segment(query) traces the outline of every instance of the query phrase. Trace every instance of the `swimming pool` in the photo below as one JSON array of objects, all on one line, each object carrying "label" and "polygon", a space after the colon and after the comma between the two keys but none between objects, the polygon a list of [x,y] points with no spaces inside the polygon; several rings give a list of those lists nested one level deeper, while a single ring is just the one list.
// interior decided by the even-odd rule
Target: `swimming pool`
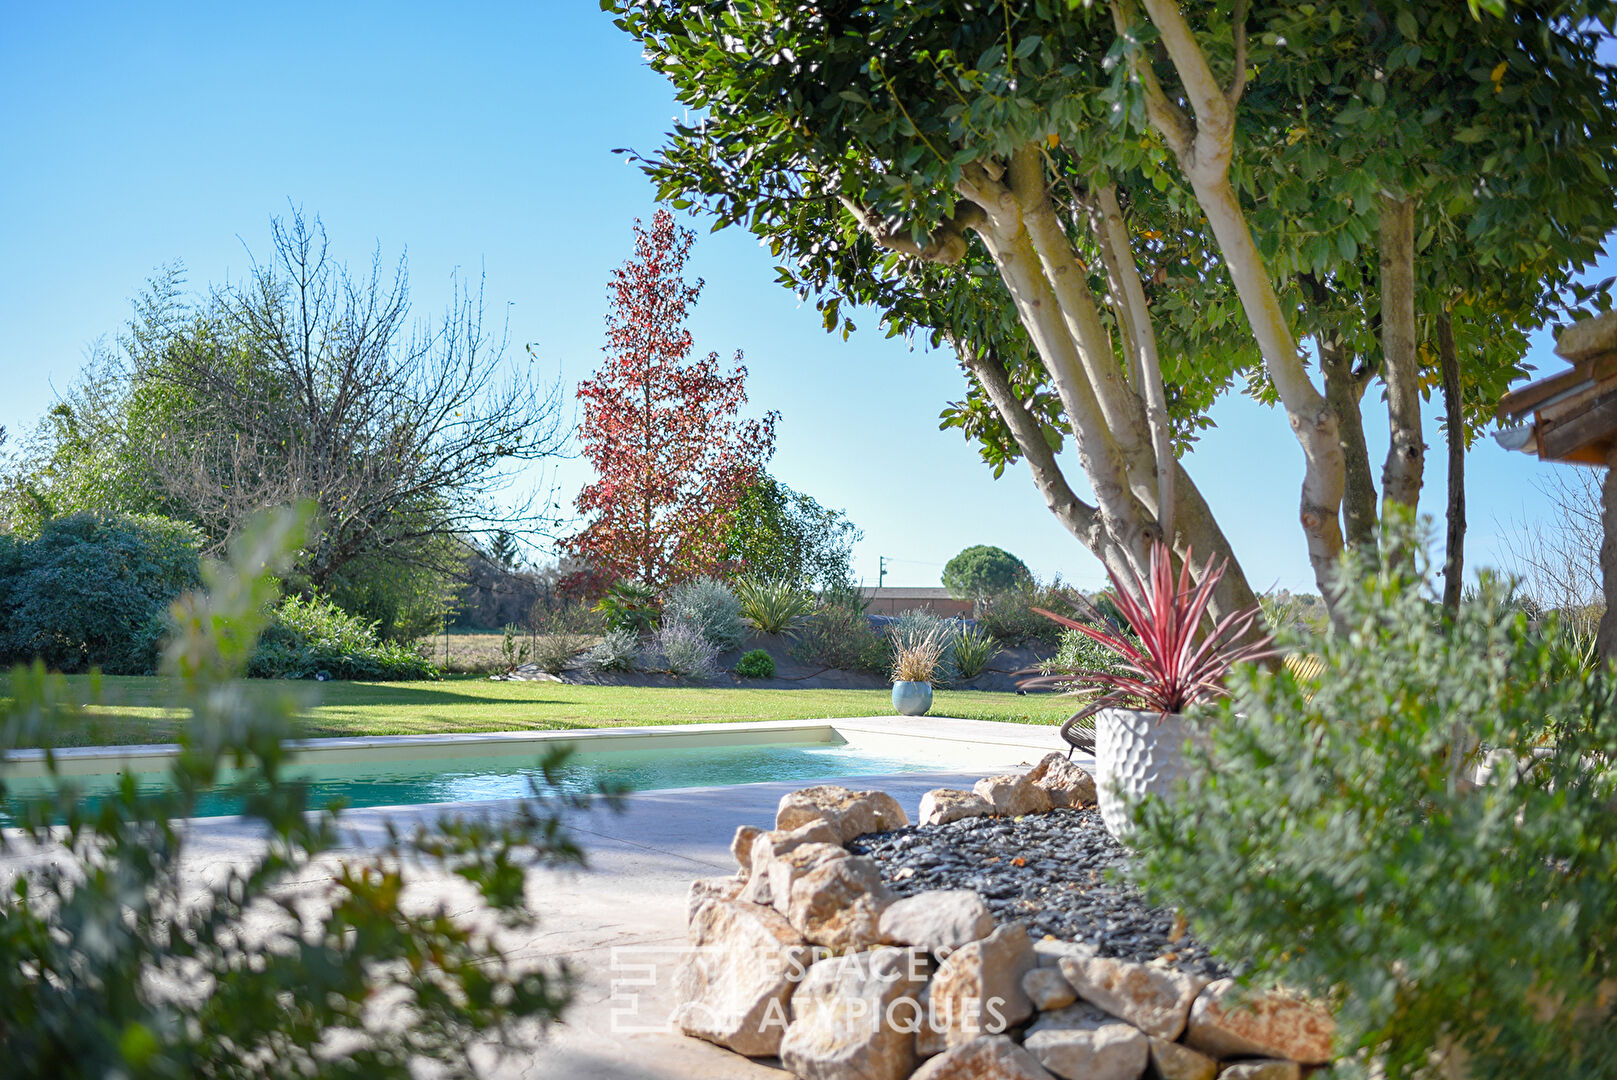
[{"label": "swimming pool", "polygon": [[[846,730],[822,723],[802,726],[738,725],[730,732],[709,724],[700,731],[643,729],[608,732],[546,733],[547,738],[494,736],[446,740],[415,737],[369,740],[309,740],[289,772],[309,782],[309,806],[320,806],[339,798],[352,808],[522,798],[543,778],[537,763],[547,748],[563,741],[576,749],[559,778],[562,789],[585,794],[605,782],[636,791],[780,781],[806,781],[932,771],[985,771],[1027,762],[1030,748],[1015,744],[992,746],[945,739],[916,738]],[[127,770],[141,789],[155,791],[166,784],[167,748],[136,748],[152,751],[70,759],[71,779],[91,801],[111,792]],[[239,814],[241,794],[215,790],[202,796],[196,816]],[[54,782],[42,775],[17,776],[8,768],[7,784],[14,798],[48,791]]]}]

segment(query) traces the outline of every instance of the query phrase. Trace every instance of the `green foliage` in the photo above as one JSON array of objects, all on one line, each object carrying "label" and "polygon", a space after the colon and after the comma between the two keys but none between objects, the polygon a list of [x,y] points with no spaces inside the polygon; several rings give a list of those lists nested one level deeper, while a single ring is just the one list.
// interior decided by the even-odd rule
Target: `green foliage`
[{"label": "green foliage", "polygon": [[200,535],[188,525],[159,517],[79,513],[45,521],[33,540],[0,536],[0,662],[40,660],[50,669],[72,673],[96,666],[112,674],[149,674],[154,668],[166,626],[162,612],[179,592],[198,584]]},{"label": "green foliage", "polygon": [[824,586],[852,583],[851,561],[852,545],[863,537],[842,511],[828,509],[810,497],[795,491],[764,472],[757,481],[743,492],[730,521],[725,539],[726,559],[751,577],[787,580],[803,590],[817,584]]},{"label": "green foliage", "polygon": [[678,677],[701,681],[711,680],[719,673],[716,662],[718,651],[691,622],[665,622],[655,636],[656,648],[670,673]]},{"label": "green foliage", "polygon": [[610,630],[630,629],[638,633],[646,632],[657,626],[661,616],[656,590],[649,585],[629,580],[620,580],[612,585],[592,609],[602,617],[605,627]]},{"label": "green foliage", "polygon": [[976,622],[1005,645],[1032,644],[1055,646],[1061,639],[1061,627],[1033,609],[1041,608],[1065,615],[1075,614],[1075,607],[1068,588],[1057,576],[1049,584],[1041,585],[1035,582],[1027,582],[991,598],[979,607]]},{"label": "green foliage", "polygon": [[988,545],[974,545],[963,550],[947,562],[942,574],[942,583],[954,598],[979,600],[1006,592],[1019,586],[1027,586],[1033,583],[1032,574],[1021,560],[1004,549]]},{"label": "green foliage", "polygon": [[803,662],[835,669],[881,674],[886,672],[890,656],[888,642],[872,627],[864,609],[864,598],[854,589],[821,597],[813,613],[800,628],[792,647],[792,654]]},{"label": "green foliage", "polygon": [[374,625],[345,611],[319,594],[305,599],[294,595],[285,597],[276,606],[247,665],[247,675],[259,678],[331,678],[361,680],[393,680],[436,679],[439,673],[431,661],[399,642],[378,640]]},{"label": "green foliage", "polygon": [[977,678],[1002,648],[994,635],[985,628],[975,625],[960,630],[954,637],[953,648],[953,658],[959,677],[964,680]]},{"label": "green foliage", "polygon": [[[472,1058],[531,1054],[532,1034],[559,1017],[571,994],[566,966],[507,951],[535,931],[526,883],[528,867],[577,867],[584,858],[559,816],[577,802],[546,786],[500,819],[442,816],[365,854],[342,854],[338,809],[309,810],[304,784],[287,776],[289,737],[300,696],[247,693],[231,679],[241,671],[274,602],[274,578],[301,539],[302,521],[286,511],[241,532],[228,567],[205,566],[206,595],[185,597],[173,608],[178,626],[164,662],[174,677],[166,704],[187,716],[168,789],[142,792],[131,780],[97,803],[79,799],[79,784],[46,759],[54,783],[48,793],[32,797],[0,788],[13,824],[0,837],[12,882],[0,895],[0,1049],[8,1077],[408,1078],[424,1066],[451,1078],[483,1074]],[[244,848],[221,874],[195,877],[184,822],[205,789],[226,782],[226,766],[237,772],[247,794],[244,813],[268,836],[264,849]],[[13,671],[0,711],[0,752],[43,744],[78,712],[81,704],[38,665]],[[469,890],[452,917],[440,907],[407,902],[413,891],[434,878]],[[560,761],[544,762],[547,780]]]},{"label": "green foliage", "polygon": [[777,665],[770,653],[762,649],[753,649],[742,655],[736,664],[734,670],[736,674],[745,678],[769,679],[774,677]]},{"label": "green foliage", "polygon": [[419,552],[424,558],[401,560],[372,555],[349,561],[333,574],[324,593],[341,608],[375,627],[378,637],[407,644],[436,632],[451,609],[458,584],[448,569],[456,564],[449,544],[422,545],[435,550]]},{"label": "green foliage", "polygon": [[1056,675],[1066,674],[1074,675],[1080,672],[1105,672],[1119,674],[1125,670],[1124,663],[1117,653],[1079,631],[1063,630],[1056,655],[1043,663],[1040,668],[1044,673]]},{"label": "green foliage", "polygon": [[1225,955],[1334,1003],[1340,1023],[1339,1052],[1364,1048],[1392,1078],[1427,1074],[1432,1050],[1450,1041],[1469,1055],[1468,1076],[1608,1076],[1617,1038],[1604,1004],[1598,1022],[1577,1014],[1595,1003],[1617,957],[1617,783],[1617,678],[1569,669],[1550,635],[1533,632],[1491,578],[1447,621],[1434,601],[1424,552],[1417,563],[1352,556],[1345,562],[1335,608],[1346,631],[1290,642],[1321,654],[1326,664],[1314,685],[1300,684],[1290,670],[1238,669],[1199,760],[1199,774],[1172,806],[1151,801],[1137,808],[1139,876],[1156,900],[1183,906],[1201,937]]},{"label": "green foliage", "polygon": [[514,672],[519,666],[527,661],[532,649],[531,643],[527,641],[518,642],[518,628],[508,623],[503,629],[500,649],[504,672],[508,674]]},{"label": "green foliage", "polygon": [[761,578],[746,576],[735,581],[735,592],[741,606],[741,614],[763,634],[791,634],[814,608],[814,596],[786,578]]},{"label": "green foliage", "polygon": [[593,672],[604,671],[632,671],[638,666],[641,654],[640,634],[631,627],[622,627],[608,631],[599,643],[584,654],[583,660],[586,669]]},{"label": "green foliage", "polygon": [[717,579],[703,577],[681,583],[670,590],[664,602],[663,611],[663,625],[680,624],[689,626],[720,653],[739,646],[744,633],[741,604],[735,593]]}]

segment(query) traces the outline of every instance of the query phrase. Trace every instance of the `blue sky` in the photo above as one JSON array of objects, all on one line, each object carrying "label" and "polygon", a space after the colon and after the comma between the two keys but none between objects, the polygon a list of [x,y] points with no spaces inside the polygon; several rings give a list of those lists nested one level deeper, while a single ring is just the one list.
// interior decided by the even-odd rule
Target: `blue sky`
[{"label": "blue sky", "polygon": [[[654,148],[677,108],[668,89],[591,0],[549,0],[540,4],[8,5],[0,30],[0,423],[20,435],[73,379],[93,341],[117,331],[137,290],[157,265],[181,259],[195,287],[239,277],[268,247],[268,219],[294,203],[322,217],[338,254],[357,263],[379,242],[387,258],[407,250],[417,314],[433,315],[447,299],[451,272],[485,276],[489,315],[507,320],[515,354],[528,342],[571,386],[599,362],[607,275],[630,251],[630,221],[655,209],[648,181],[611,152],[614,147]],[[965,390],[951,357],[882,339],[868,316],[849,343],[823,333],[814,310],[774,284],[770,256],[742,231],[710,235],[696,222],[699,235],[691,267],[707,284],[692,324],[699,350],[745,351],[753,408],[782,411],[774,473],[788,484],[848,513],[866,535],[855,551],[855,572],[873,584],[879,555],[891,559],[888,584],[935,584],[943,562],[970,543],[995,543],[1019,554],[1039,573],[1097,585],[1100,568],[1050,517],[1021,466],[996,482],[958,433],[937,430],[938,409]],[[1186,464],[1220,517],[1255,587],[1313,587],[1295,511],[1303,461],[1282,414],[1233,398]],[[1501,530],[1546,510],[1531,481],[1544,467],[1488,443],[1474,447],[1468,462],[1471,566],[1499,563]],[[1440,516],[1445,482],[1442,438],[1429,408],[1425,511]],[[1385,455],[1385,416],[1378,400],[1367,400],[1373,461]],[[553,470],[565,503],[589,475],[576,459]],[[1554,370],[1548,333],[1539,335],[1532,360]]]}]

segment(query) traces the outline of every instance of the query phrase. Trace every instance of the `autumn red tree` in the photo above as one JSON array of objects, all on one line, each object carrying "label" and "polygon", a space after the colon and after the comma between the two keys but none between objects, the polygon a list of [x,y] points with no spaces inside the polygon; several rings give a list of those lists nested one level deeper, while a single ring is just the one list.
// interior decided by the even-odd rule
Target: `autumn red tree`
[{"label": "autumn red tree", "polygon": [[759,419],[741,419],[746,370],[737,351],[733,371],[723,371],[718,353],[692,357],[693,338],[684,324],[703,287],[701,279],[688,283],[683,275],[694,233],[677,226],[670,211],[657,210],[649,230],[635,221],[635,255],[612,275],[605,361],[594,377],[579,384],[581,446],[599,478],[580,492],[575,505],[590,521],[568,546],[598,570],[662,586],[721,569],[726,527],[741,496],[774,451],[775,411]]}]

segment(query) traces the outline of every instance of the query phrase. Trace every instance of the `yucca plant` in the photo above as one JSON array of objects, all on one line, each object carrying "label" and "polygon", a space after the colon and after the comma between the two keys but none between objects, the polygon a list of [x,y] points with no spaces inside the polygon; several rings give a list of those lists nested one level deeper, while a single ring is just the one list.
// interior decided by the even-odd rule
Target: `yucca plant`
[{"label": "yucca plant", "polygon": [[742,615],[761,632],[767,634],[792,634],[815,607],[812,595],[786,579],[743,577],[734,582],[734,593],[740,602]]},{"label": "yucca plant", "polygon": [[957,673],[961,679],[971,679],[982,673],[1001,648],[994,635],[981,625],[963,629],[955,636],[953,644],[953,657]]},{"label": "yucca plant", "polygon": [[1210,558],[1196,583],[1192,581],[1190,551],[1176,580],[1167,548],[1160,543],[1153,547],[1148,577],[1134,576],[1131,589],[1109,568],[1114,602],[1137,637],[1118,629],[1087,597],[1075,596],[1075,602],[1093,622],[1082,622],[1039,608],[1042,615],[1095,641],[1119,658],[1117,669],[1088,669],[1037,677],[1022,684],[1027,687],[1066,685],[1103,690],[1074,720],[1114,707],[1179,715],[1192,705],[1225,695],[1223,680],[1233,665],[1276,656],[1271,635],[1251,636],[1263,612],[1257,605],[1226,615],[1198,642],[1198,633],[1213,591],[1227,567],[1227,559],[1215,566]]}]

